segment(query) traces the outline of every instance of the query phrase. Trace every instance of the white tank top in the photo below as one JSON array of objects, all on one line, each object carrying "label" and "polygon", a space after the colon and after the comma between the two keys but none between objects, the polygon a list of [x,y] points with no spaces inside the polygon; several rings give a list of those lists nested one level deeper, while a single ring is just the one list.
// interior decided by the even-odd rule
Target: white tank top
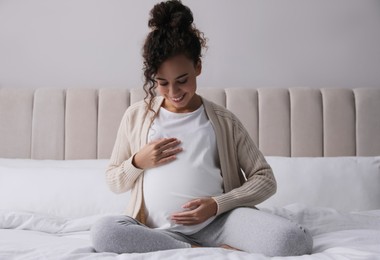
[{"label": "white tank top", "polygon": [[155,119],[148,133],[148,142],[162,138],[167,138],[174,137],[180,140],[183,151],[177,154],[177,159],[167,164],[155,168],[149,169],[144,172],[144,180],[143,189],[146,213],[147,215],[147,225],[153,228],[166,229],[187,234],[191,234],[195,233],[210,223],[216,217],[213,217],[200,224],[188,226],[178,225],[171,221],[171,214],[185,210],[181,206],[193,199],[220,195],[223,191],[223,181],[220,170],[217,165],[217,159],[218,157],[215,134],[211,124],[207,117],[203,105],[195,111],[188,113],[173,113],[161,107],[158,115]]}]

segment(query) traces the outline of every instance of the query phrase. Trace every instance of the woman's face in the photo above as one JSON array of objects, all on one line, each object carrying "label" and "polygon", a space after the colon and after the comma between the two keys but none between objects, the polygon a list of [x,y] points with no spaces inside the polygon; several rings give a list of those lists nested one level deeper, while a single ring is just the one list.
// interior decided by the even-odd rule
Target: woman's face
[{"label": "woman's face", "polygon": [[178,113],[190,112],[196,110],[201,104],[201,99],[196,93],[196,78],[201,72],[201,64],[200,62],[195,65],[193,61],[184,55],[178,55],[164,61],[158,69],[155,79],[157,83],[157,89],[160,95],[165,98],[163,106],[170,111]]}]

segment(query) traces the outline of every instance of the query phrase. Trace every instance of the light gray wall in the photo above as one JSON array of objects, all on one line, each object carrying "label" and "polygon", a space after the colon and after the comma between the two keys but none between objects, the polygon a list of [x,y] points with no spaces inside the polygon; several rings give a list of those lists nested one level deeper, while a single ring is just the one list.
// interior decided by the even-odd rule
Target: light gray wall
[{"label": "light gray wall", "polygon": [[[196,24],[209,39],[209,48],[204,57],[203,73],[199,79],[199,86],[224,88],[231,87],[290,87],[294,86],[317,87],[380,87],[380,1],[375,0],[212,0],[183,0],[193,10]],[[0,87],[50,87],[54,88],[79,87],[139,87],[143,84],[142,73],[141,46],[147,31],[148,12],[157,1],[145,0],[0,0]]]}]

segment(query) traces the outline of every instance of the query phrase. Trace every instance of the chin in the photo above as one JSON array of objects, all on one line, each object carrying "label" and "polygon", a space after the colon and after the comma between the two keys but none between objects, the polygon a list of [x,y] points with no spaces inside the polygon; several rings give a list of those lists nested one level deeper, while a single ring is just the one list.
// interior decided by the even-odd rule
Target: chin
[{"label": "chin", "polygon": [[189,105],[189,101],[182,100],[180,103],[171,102],[172,105],[177,108],[184,108],[188,106]]}]

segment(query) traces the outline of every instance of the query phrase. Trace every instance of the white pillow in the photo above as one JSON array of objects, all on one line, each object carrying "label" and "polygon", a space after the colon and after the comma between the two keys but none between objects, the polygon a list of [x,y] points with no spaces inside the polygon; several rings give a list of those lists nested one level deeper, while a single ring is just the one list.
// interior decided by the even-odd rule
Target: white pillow
[{"label": "white pillow", "polygon": [[302,203],[311,206],[329,207],[345,211],[354,211],[380,209],[380,157],[319,157],[313,158],[293,157],[273,157],[267,156],[267,161],[271,166],[277,181],[277,193],[270,198],[259,205],[259,207],[284,206],[293,203]]},{"label": "white pillow", "polygon": [[129,198],[129,192],[124,194],[118,195],[110,191],[106,183],[105,176],[105,170],[108,164],[108,160],[38,160],[16,159],[0,159],[0,209],[20,210],[53,215],[68,218],[76,218],[100,214],[122,214],[126,209]]}]

